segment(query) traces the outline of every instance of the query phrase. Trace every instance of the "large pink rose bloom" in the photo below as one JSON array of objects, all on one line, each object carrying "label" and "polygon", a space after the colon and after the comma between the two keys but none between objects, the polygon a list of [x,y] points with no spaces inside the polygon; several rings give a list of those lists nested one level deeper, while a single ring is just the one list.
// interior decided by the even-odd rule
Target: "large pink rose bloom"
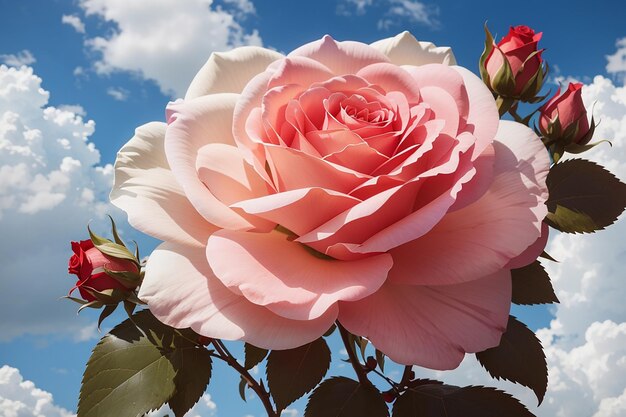
[{"label": "large pink rose bloom", "polygon": [[150,255],[140,296],[161,321],[175,327],[190,327],[206,337],[244,341],[268,349],[294,348],[320,337],[337,319],[351,333],[364,336],[396,362],[438,369],[456,368],[466,352],[477,352],[497,345],[506,326],[511,298],[510,268],[531,263],[543,249],[542,220],[546,213],[548,154],[533,131],[515,122],[500,122],[492,94],[472,72],[456,66],[450,49],[419,42],[407,32],[369,45],[356,42],[338,42],[327,36],[284,55],[260,47],[246,47],[213,55],[192,82],[184,100],[168,105],[166,123],[144,124],[120,151],[116,164],[116,178],[111,200],[126,212],[133,227],[165,241]]}]

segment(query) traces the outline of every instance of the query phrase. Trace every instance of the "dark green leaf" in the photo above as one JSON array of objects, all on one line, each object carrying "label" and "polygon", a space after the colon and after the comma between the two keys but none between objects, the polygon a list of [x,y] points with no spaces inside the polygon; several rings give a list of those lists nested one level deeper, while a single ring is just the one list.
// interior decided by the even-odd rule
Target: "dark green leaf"
[{"label": "dark green leaf", "polygon": [[210,378],[211,360],[209,352],[195,343],[196,334],[188,330],[176,330],[159,322],[147,309],[134,314],[132,322],[129,318],[117,326],[99,342],[87,364],[82,383],[78,407],[78,417],[99,417],[103,416],[134,417],[159,408],[166,402],[172,400],[177,417],[181,417],[202,395]]},{"label": "dark green leaf", "polygon": [[613,223],[626,207],[626,184],[622,183],[612,174],[601,166],[590,161],[579,159],[573,159],[556,164],[551,168],[547,178],[549,197],[547,204],[549,211],[546,221],[549,225],[563,232],[578,233],[587,233],[603,229]]},{"label": "dark green leaf", "polygon": [[262,361],[268,354],[268,350],[257,347],[245,342],[244,349],[245,357],[244,366],[247,371],[251,369]]},{"label": "dark green leaf", "polygon": [[508,380],[528,387],[534,390],[540,405],[546,392],[548,380],[548,371],[545,356],[540,342],[532,331],[514,317],[510,316],[506,331],[503,335],[499,346],[477,353],[476,357],[484,368],[495,378]]},{"label": "dark green leaf", "polygon": [[324,339],[320,338],[313,342],[295,349],[283,350],[272,350],[268,356],[266,368],[267,382],[272,396],[277,406],[281,410],[314,388],[327,373],[331,360],[331,353]]},{"label": "dark green leaf", "polygon": [[379,391],[374,388],[362,385],[357,381],[344,377],[333,377],[321,383],[310,396],[305,412],[304,417],[385,417],[389,416],[388,408]]},{"label": "dark green leaf", "polygon": [[521,305],[527,305],[556,303],[560,302],[555,294],[548,274],[538,260],[526,266],[521,268],[511,270],[512,280],[512,302]]},{"label": "dark green leaf", "polygon": [[426,384],[409,389],[394,402],[392,417],[535,417],[520,402],[510,395],[494,388],[478,386],[459,387],[439,384]]},{"label": "dark green leaf", "polygon": [[180,417],[184,416],[194,405],[198,401],[205,391],[211,377],[212,365],[211,358],[205,348],[192,348],[187,350],[179,349],[173,351],[169,360],[174,366],[178,370],[174,379],[174,384],[177,390],[168,402],[175,416]]}]

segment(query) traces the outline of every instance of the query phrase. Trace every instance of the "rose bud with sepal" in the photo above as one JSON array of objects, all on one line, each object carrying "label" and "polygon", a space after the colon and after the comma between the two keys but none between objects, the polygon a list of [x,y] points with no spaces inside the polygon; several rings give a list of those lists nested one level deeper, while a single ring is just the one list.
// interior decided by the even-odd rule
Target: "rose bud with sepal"
[{"label": "rose bud with sepal", "polygon": [[[69,259],[68,272],[79,277],[67,298],[82,305],[79,311],[87,307],[98,309],[104,307],[99,323],[114,311],[119,303],[123,302],[127,312],[131,314],[137,304],[143,304],[136,296],[135,291],[141,283],[142,275],[138,258],[138,252],[134,255],[128,250],[119,237],[112,218],[114,241],[95,235],[88,227],[91,239],[71,243],[73,254]],[[75,298],[70,295],[78,288],[81,298]]]},{"label": "rose bud with sepal", "polygon": [[496,44],[493,37],[485,25],[486,36],[485,49],[480,59],[479,66],[482,79],[495,95],[499,96],[501,101],[508,105],[500,114],[504,114],[516,100],[535,103],[546,97],[537,97],[548,71],[547,63],[542,59],[542,50],[538,50],[538,43],[543,33],[537,33],[529,27],[521,25],[510,28],[509,33]]},{"label": "rose bud with sepal", "polygon": [[595,130],[595,125],[593,117],[589,123],[587,112],[582,97],[583,83],[570,83],[567,89],[562,95],[560,87],[556,93],[540,110],[539,125],[538,130],[546,145],[550,150],[555,161],[559,160],[564,152],[577,154],[590,149],[602,142],[590,143]]}]

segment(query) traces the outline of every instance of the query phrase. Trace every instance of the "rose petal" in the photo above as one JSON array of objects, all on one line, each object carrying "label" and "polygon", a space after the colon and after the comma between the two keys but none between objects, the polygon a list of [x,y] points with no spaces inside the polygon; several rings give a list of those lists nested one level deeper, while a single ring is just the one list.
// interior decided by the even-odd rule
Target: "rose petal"
[{"label": "rose petal", "polygon": [[352,262],[346,262],[322,259],[312,254],[299,243],[288,240],[287,236],[278,232],[266,233],[251,233],[222,230],[215,233],[208,239],[207,256],[210,265],[216,276],[228,287],[239,292],[254,304],[262,305],[277,314],[290,319],[308,320],[321,317],[340,300],[358,300],[375,292],[385,280],[392,265],[391,255],[383,254]]},{"label": "rose petal", "polygon": [[302,46],[290,53],[287,57],[296,56],[302,56],[310,58],[323,64],[337,75],[351,74],[355,74],[362,68],[368,65],[379,62],[389,62],[388,58],[382,53],[366,44],[358,42],[348,41],[338,42],[328,35],[325,35],[321,40],[315,41]]},{"label": "rose petal", "polygon": [[[543,219],[547,213],[545,202],[548,196],[545,181],[549,167],[548,154],[541,141],[532,130],[518,123],[503,121],[498,132],[498,141],[494,143],[495,152],[494,181],[488,191],[476,202],[462,209],[449,213],[426,235],[393,250],[392,254],[397,261],[396,268],[410,268],[395,275],[402,283],[418,285],[434,285],[459,283],[474,280],[503,268],[509,261],[522,253],[540,237]],[[417,256],[423,261],[413,265],[411,260]]]},{"label": "rose petal", "polygon": [[206,187],[199,177],[196,166],[198,153],[201,147],[213,143],[233,144],[231,129],[232,113],[238,98],[237,94],[214,94],[170,106],[172,113],[165,137],[165,149],[170,166],[174,175],[190,201],[196,209],[205,219],[213,224],[222,228],[239,229],[250,229],[254,226],[217,199]]},{"label": "rose petal", "polygon": [[395,65],[387,63],[376,63],[363,68],[358,71],[356,75],[365,79],[372,84],[378,85],[384,89],[387,93],[395,91],[402,93],[406,98],[410,104],[417,104],[420,97],[420,89],[411,75],[406,71]]},{"label": "rose petal", "polygon": [[[305,234],[358,203],[361,201],[345,194],[321,188],[303,188],[274,194],[258,198],[238,202],[230,207],[240,209],[246,213],[255,215],[279,224],[297,235]],[[315,210],[310,209],[315,206]]]},{"label": "rose petal", "polygon": [[507,269],[512,269],[521,268],[528,265],[538,259],[538,258],[543,252],[546,246],[548,240],[549,234],[549,228],[547,224],[543,222],[542,227],[541,236],[522,253],[515,258],[510,261],[506,266]]},{"label": "rose petal", "polygon": [[465,130],[472,125],[474,129],[470,132],[477,138],[474,151],[474,159],[484,151],[493,141],[499,126],[499,116],[493,95],[480,78],[479,78],[470,71],[462,67],[454,66],[453,68],[459,72],[463,78],[469,99],[470,106],[467,118],[467,125]]},{"label": "rose petal", "polygon": [[248,82],[256,75],[264,71],[268,65],[284,56],[278,52],[255,46],[245,46],[225,52],[213,52],[209,59],[192,80],[184,99],[188,100],[206,95],[218,93],[240,93]]},{"label": "rose petal", "polygon": [[454,56],[450,47],[437,47],[430,42],[418,42],[414,36],[407,30],[393,37],[387,38],[373,43],[370,45],[385,54],[393,64],[400,65],[408,65],[419,66],[434,63],[449,65],[455,65],[456,61]]},{"label": "rose petal", "polygon": [[191,328],[199,334],[212,338],[228,340],[242,340],[264,349],[288,349],[297,347],[317,339],[332,325],[337,315],[337,308],[331,308],[320,318],[302,321],[286,319],[275,314],[264,307],[253,304],[241,296],[230,291],[216,278],[208,265],[204,248],[196,248],[179,245],[169,242],[161,245],[151,253],[146,268],[145,276],[138,296],[147,303],[152,313],[162,322],[176,328]]},{"label": "rose petal", "polygon": [[136,128],[134,137],[119,151],[115,166],[115,183],[110,195],[111,203],[128,213],[128,221],[135,228],[159,239],[198,246],[203,246],[211,233],[215,231],[216,227],[207,222],[192,206],[170,170],[164,151],[164,140],[166,124],[154,122]]},{"label": "rose petal", "polygon": [[[498,345],[502,334],[506,330],[511,298],[511,279],[509,270],[500,270],[494,274],[468,283],[440,286],[418,286],[385,284],[378,292],[360,301],[340,303],[339,320],[351,333],[369,338],[374,346],[398,364],[416,365],[439,370],[456,369],[466,353],[478,352]],[[423,260],[416,254],[410,262],[416,265]],[[391,274],[398,273],[393,268]],[[408,266],[402,270],[412,269]]]}]

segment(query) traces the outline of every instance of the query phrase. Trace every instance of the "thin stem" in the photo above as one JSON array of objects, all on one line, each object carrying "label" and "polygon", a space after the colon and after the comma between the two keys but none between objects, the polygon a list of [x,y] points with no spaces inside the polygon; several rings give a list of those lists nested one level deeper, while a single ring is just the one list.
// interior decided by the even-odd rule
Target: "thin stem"
[{"label": "thin stem", "polygon": [[218,355],[214,355],[225,361],[228,365],[234,369],[246,380],[248,384],[261,400],[269,417],[280,417],[279,413],[275,411],[270,400],[270,395],[250,374],[234,357],[220,340],[212,339],[212,343]]},{"label": "thin stem", "polygon": [[517,114],[517,104],[513,105],[508,111],[509,114],[513,117],[516,122],[526,125],[526,124],[523,118]]},{"label": "thin stem", "polygon": [[360,383],[367,386],[373,386],[371,382],[368,378],[363,366],[358,360],[349,339],[349,332],[337,321],[337,326],[340,332],[342,340],[346,348],[349,358],[351,364],[356,373]]},{"label": "thin stem", "polygon": [[375,369],[371,370],[371,371],[382,378],[392,387],[393,391],[395,391],[398,395],[400,392],[400,390],[397,383],[385,375],[381,372]]},{"label": "thin stem", "polygon": [[406,365],[399,385],[403,388],[407,386],[411,379],[412,370],[412,366],[408,365]]}]

